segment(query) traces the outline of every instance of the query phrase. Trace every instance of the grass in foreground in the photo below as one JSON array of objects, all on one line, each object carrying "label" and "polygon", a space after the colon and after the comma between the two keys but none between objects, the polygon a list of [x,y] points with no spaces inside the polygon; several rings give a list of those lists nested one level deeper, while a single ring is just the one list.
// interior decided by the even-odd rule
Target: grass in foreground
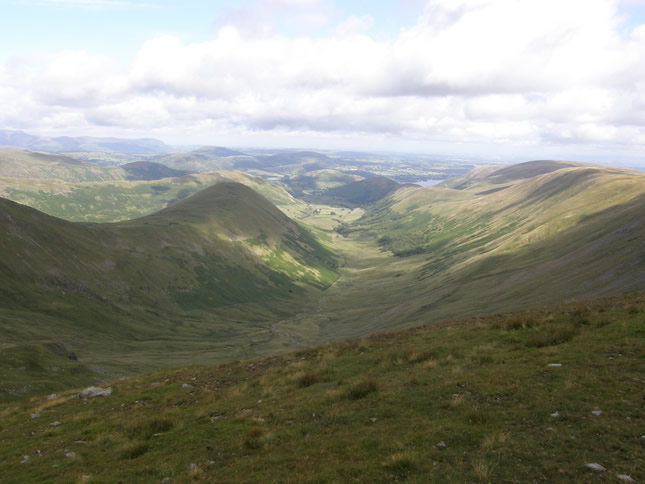
[{"label": "grass in foreground", "polygon": [[[158,482],[168,477],[170,482],[531,482],[618,482],[617,474],[629,475],[639,483],[645,478],[645,420],[643,412],[645,361],[645,295],[641,294],[440,324],[349,342],[325,345],[281,356],[212,367],[190,367],[114,382],[112,397],[80,401],[71,391],[52,398],[35,398],[0,407],[0,474],[5,482]],[[585,465],[599,463],[608,470],[598,473]]]}]

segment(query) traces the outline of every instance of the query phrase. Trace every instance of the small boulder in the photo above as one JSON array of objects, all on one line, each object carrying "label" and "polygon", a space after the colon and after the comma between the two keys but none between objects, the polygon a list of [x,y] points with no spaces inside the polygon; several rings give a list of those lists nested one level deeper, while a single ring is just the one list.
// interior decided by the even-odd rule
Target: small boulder
[{"label": "small boulder", "polygon": [[30,416],[32,419],[39,418],[40,416],[40,414],[38,413],[31,413]]},{"label": "small boulder", "polygon": [[78,398],[85,399],[93,398],[98,397],[108,397],[111,395],[112,391],[111,387],[104,389],[96,387],[89,387],[82,391],[78,394]]},{"label": "small boulder", "polygon": [[442,441],[438,443],[434,446],[439,450],[445,450],[447,446],[445,442]]},{"label": "small boulder", "polygon": [[605,472],[606,470],[607,469],[603,466],[597,463],[590,463],[586,464],[586,467],[592,470],[599,472]]},{"label": "small boulder", "polygon": [[76,457],[76,453],[70,451],[65,453],[65,457],[69,459],[72,459]]},{"label": "small boulder", "polygon": [[622,474],[621,475],[617,475],[617,478],[620,480],[627,482],[636,482],[631,476]]},{"label": "small boulder", "polygon": [[57,427],[61,425],[61,422],[60,421],[56,421],[51,423],[48,425],[52,427]]},{"label": "small boulder", "polygon": [[591,412],[593,416],[600,416],[602,415],[602,411],[598,410],[596,410]]},{"label": "small boulder", "polygon": [[560,415],[559,411],[557,411],[549,415],[552,416],[550,417],[556,418],[560,417]]},{"label": "small boulder", "polygon": [[182,388],[185,389],[189,389],[193,388],[193,386],[189,384],[185,383],[183,385],[182,383]]}]

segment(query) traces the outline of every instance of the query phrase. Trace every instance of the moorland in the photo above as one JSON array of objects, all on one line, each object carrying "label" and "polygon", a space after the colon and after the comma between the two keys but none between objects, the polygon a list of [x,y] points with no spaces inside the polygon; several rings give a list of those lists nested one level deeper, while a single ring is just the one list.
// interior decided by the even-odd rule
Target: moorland
[{"label": "moorland", "polygon": [[[407,155],[301,151],[234,150],[210,146],[177,153],[152,140],[26,140],[33,145],[0,149],[0,270],[0,365],[2,413],[0,467],[9,480],[133,480],[310,481],[497,481],[558,480],[586,482],[610,475],[643,476],[642,375],[645,370],[645,251],[645,172],[633,169],[556,160],[494,165]],[[113,395],[89,401],[69,398],[86,385],[111,386]],[[598,461],[609,471],[601,474],[585,465]]]}]

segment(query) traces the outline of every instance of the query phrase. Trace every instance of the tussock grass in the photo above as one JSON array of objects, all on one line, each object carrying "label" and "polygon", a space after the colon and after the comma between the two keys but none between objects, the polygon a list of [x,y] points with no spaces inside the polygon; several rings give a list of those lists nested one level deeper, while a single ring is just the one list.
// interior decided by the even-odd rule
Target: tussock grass
[{"label": "tussock grass", "polygon": [[378,389],[378,384],[374,376],[370,376],[362,379],[358,382],[354,384],[348,389],[347,393],[347,397],[351,400],[358,400],[364,398],[370,394],[376,392]]},{"label": "tussock grass", "polygon": [[416,459],[410,452],[396,452],[388,457],[382,464],[385,470],[392,474],[396,479],[406,479],[412,471],[413,471],[417,468]]},{"label": "tussock grass", "polygon": [[529,347],[539,348],[556,345],[571,341],[576,336],[577,332],[576,328],[571,325],[553,325],[545,328],[540,328],[534,331],[525,341],[525,345]]},{"label": "tussock grass", "polygon": [[[606,476],[625,473],[642,482],[645,465],[640,437],[642,376],[645,372],[644,295],[634,295],[531,310],[532,326],[507,329],[506,321],[524,317],[526,313],[451,322],[374,336],[363,341],[332,344],[258,360],[233,362],[213,367],[190,367],[112,382],[112,397],[84,401],[63,398],[54,405],[45,405],[45,396],[0,405],[0,474],[4,483],[44,482],[74,482],[85,474],[97,482],[159,482],[168,476],[175,482],[532,482],[538,477],[546,482],[591,482],[598,479],[584,464],[597,461],[609,470]],[[554,344],[528,346],[531,337],[560,328],[574,329],[574,338]],[[587,323],[576,327],[570,316],[577,308],[585,306]],[[63,457],[69,449],[78,454],[73,460]],[[41,408],[40,418],[29,417],[34,408]],[[600,409],[603,415],[595,418],[590,412]],[[53,420],[62,422],[58,427],[48,427]],[[21,464],[24,455],[31,456],[27,463]],[[560,418],[549,417],[558,410]]]},{"label": "tussock grass", "polygon": [[139,441],[128,442],[128,443],[124,445],[120,453],[121,459],[134,459],[139,457],[145,454],[149,450],[149,446],[147,442]]}]

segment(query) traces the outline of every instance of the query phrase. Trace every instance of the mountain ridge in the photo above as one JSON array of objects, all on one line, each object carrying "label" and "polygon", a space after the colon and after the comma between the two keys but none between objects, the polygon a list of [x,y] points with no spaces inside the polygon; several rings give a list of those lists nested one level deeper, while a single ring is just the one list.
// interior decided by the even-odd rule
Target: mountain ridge
[{"label": "mountain ridge", "polygon": [[67,136],[59,137],[44,137],[25,133],[21,131],[11,130],[0,130],[0,146],[11,146],[30,149],[38,151],[56,152],[69,151],[100,151],[139,154],[160,154],[172,152],[172,148],[161,141],[153,138],[132,139],[108,137],[93,137],[87,136],[71,137]]}]

